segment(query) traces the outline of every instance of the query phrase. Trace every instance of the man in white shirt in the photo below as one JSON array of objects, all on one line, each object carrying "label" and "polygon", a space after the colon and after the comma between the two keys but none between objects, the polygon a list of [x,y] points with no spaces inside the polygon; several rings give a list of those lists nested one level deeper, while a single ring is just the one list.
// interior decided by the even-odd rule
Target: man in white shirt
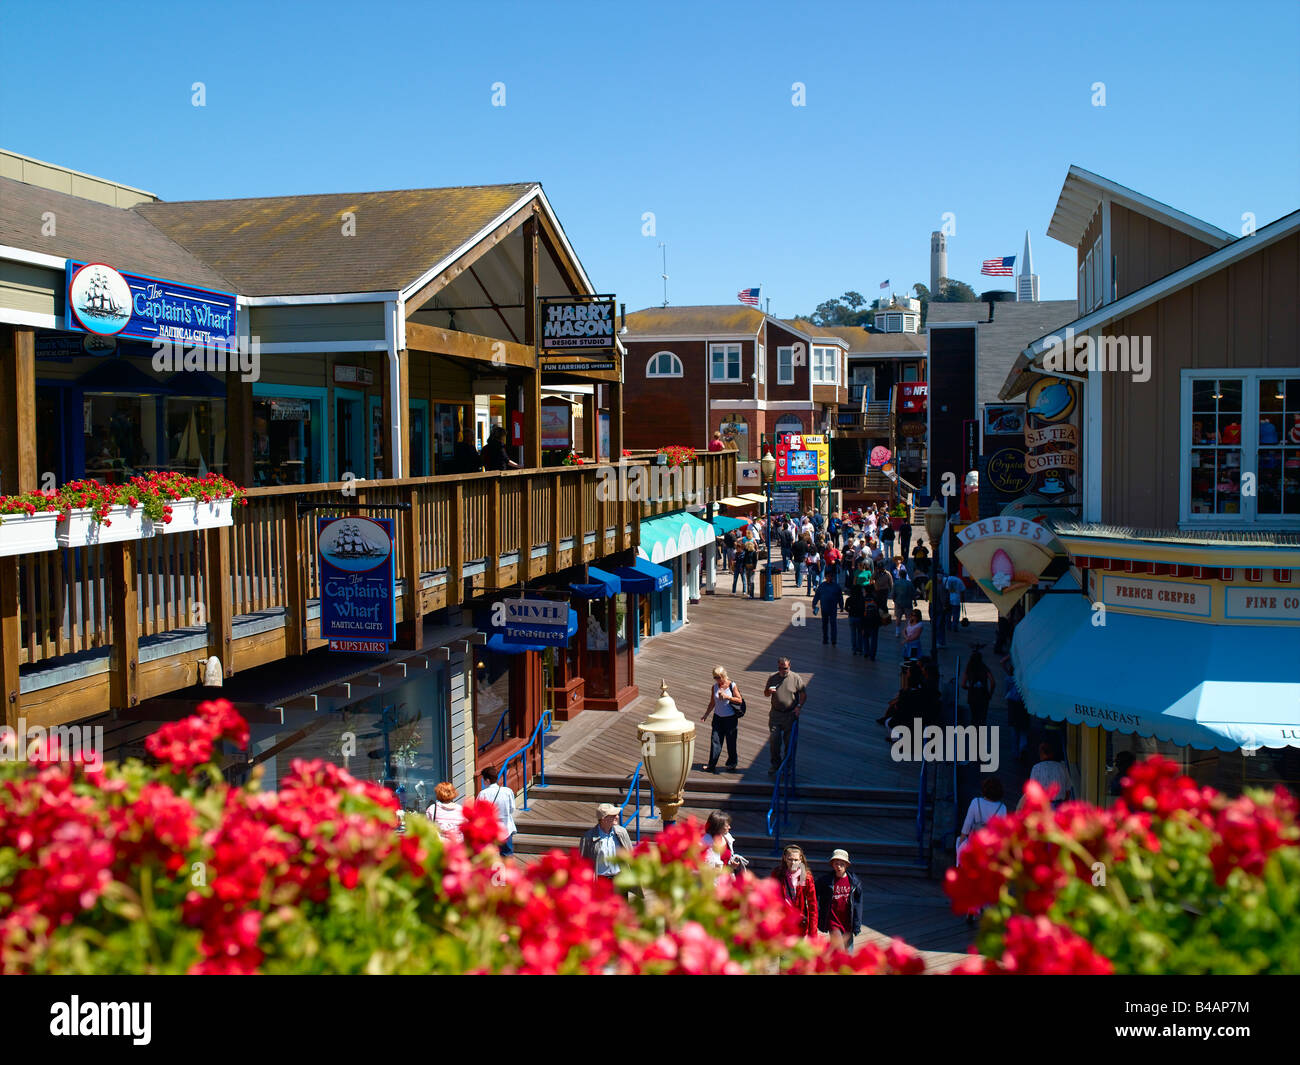
[{"label": "man in white shirt", "polygon": [[[1073,785],[1068,765],[1064,762],[1058,745],[1052,740],[1041,742],[1039,750],[1040,760],[1031,769],[1030,778],[1046,790],[1050,790],[1053,784],[1057,789],[1052,801],[1053,808],[1073,798]],[[1024,806],[1023,796],[1017,809]]]},{"label": "man in white shirt", "polygon": [[579,843],[580,856],[595,863],[595,875],[612,880],[620,871],[621,867],[614,859],[616,852],[620,850],[631,851],[632,845],[628,833],[618,822],[620,808],[608,803],[602,803],[597,808],[598,822],[584,834]]},{"label": "man in white shirt", "polygon": [[483,787],[477,796],[478,800],[490,802],[496,807],[499,819],[508,834],[506,840],[499,845],[499,853],[504,856],[513,854],[513,837],[517,830],[514,818],[515,808],[515,795],[511,789],[498,782],[497,770],[489,767],[482,772]]}]

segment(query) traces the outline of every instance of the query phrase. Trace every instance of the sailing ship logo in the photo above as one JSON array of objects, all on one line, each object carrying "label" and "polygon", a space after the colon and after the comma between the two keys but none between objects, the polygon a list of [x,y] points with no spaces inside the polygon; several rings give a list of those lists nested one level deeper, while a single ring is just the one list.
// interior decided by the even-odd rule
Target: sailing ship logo
[{"label": "sailing ship logo", "polygon": [[339,569],[353,572],[373,569],[383,563],[391,553],[392,544],[384,529],[369,519],[360,518],[338,519],[320,531],[320,552],[331,564]]},{"label": "sailing ship logo", "polygon": [[129,284],[121,274],[105,264],[93,263],[79,268],[69,284],[68,299],[76,318],[89,332],[105,336],[109,336],[122,332],[132,316],[132,295]]}]

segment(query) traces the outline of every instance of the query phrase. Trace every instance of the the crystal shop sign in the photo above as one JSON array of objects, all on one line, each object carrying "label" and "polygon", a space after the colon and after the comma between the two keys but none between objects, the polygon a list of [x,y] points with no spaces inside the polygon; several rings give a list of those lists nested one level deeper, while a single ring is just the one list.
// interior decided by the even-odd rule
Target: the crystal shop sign
[{"label": "the crystal shop sign", "polygon": [[391,519],[346,516],[317,518],[320,595],[320,636],[330,641],[330,650],[382,653],[396,637],[394,551],[394,523]]},{"label": "the crystal shop sign", "polygon": [[540,320],[538,348],[542,353],[553,352],[568,354],[583,352],[598,353],[612,353],[615,349],[615,296],[597,296],[585,299],[576,298],[542,299],[538,300]]},{"label": "the crystal shop sign", "polygon": [[66,267],[65,329],[105,336],[114,336],[230,350],[237,346],[237,311],[235,295],[182,284],[174,281],[121,272],[104,263],[86,263],[69,260]]}]

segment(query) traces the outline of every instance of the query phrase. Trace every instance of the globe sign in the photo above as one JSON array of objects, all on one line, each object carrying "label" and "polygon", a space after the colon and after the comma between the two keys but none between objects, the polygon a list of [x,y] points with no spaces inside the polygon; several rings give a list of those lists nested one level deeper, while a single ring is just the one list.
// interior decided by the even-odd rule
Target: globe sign
[{"label": "globe sign", "polygon": [[891,459],[891,451],[887,448],[883,446],[876,446],[870,453],[869,461],[872,466],[877,467],[881,467]]}]

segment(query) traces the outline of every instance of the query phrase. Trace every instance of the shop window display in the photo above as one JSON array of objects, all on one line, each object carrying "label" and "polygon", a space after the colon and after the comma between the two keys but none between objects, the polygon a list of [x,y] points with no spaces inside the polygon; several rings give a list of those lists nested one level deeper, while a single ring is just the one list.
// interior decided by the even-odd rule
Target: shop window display
[{"label": "shop window display", "polygon": [[1263,379],[1258,383],[1259,423],[1259,488],[1258,511],[1260,515],[1300,515],[1300,378]]},{"label": "shop window display", "polygon": [[320,400],[283,397],[258,397],[253,404],[254,479],[256,486],[317,483],[326,480],[320,461],[323,426]]}]

